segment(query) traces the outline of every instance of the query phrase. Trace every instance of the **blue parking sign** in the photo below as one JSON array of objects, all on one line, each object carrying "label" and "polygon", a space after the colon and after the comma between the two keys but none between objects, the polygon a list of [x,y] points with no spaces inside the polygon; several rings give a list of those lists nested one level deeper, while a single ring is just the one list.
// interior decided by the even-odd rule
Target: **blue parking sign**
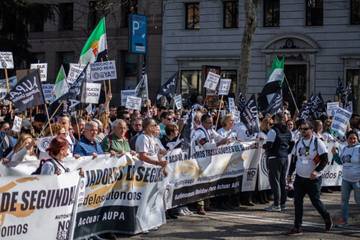
[{"label": "blue parking sign", "polygon": [[144,54],[146,53],[147,43],[147,17],[143,15],[135,14],[130,14],[129,17],[129,51],[133,53]]}]

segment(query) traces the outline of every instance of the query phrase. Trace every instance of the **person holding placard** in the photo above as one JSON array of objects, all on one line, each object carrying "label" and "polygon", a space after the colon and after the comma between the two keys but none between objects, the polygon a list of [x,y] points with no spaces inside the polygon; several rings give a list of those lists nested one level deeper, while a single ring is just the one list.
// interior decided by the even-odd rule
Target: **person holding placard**
[{"label": "person holding placard", "polygon": [[342,195],[341,200],[342,214],[342,218],[336,226],[342,227],[348,225],[349,211],[349,202],[351,190],[354,190],[354,198],[356,203],[360,206],[360,150],[359,137],[356,131],[352,130],[346,133],[347,145],[343,149],[332,148],[333,157],[337,164],[343,165],[342,176],[342,180],[341,191]]}]

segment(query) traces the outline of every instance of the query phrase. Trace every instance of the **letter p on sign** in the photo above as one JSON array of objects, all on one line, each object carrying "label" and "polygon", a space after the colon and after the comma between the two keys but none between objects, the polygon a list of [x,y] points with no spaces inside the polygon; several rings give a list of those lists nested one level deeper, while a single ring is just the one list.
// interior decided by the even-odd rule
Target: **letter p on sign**
[{"label": "letter p on sign", "polygon": [[140,25],[138,21],[133,21],[133,33],[131,34],[135,35],[135,31],[139,30],[140,29]]}]

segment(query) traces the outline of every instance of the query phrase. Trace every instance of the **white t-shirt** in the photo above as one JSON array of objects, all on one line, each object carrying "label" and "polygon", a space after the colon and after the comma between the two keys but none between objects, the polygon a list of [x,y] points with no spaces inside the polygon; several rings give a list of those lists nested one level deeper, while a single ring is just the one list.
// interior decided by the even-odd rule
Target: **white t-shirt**
[{"label": "white t-shirt", "polygon": [[323,141],[319,139],[317,139],[317,151],[315,145],[315,141],[316,137],[312,135],[311,139],[305,140],[307,139],[301,138],[300,138],[296,145],[294,147],[292,151],[292,155],[296,155],[297,156],[296,167],[296,174],[304,178],[310,178],[311,173],[316,167],[316,166],[313,160],[317,154],[320,155],[327,153],[326,147]]},{"label": "white t-shirt", "polygon": [[342,178],[347,181],[352,182],[359,182],[360,180],[360,144],[358,144],[350,147],[348,146],[344,147],[341,153],[340,158],[343,164],[343,167]]},{"label": "white t-shirt", "polygon": [[148,156],[153,160],[158,160],[158,154],[160,151],[160,149],[164,149],[164,148],[161,143],[157,138],[144,134],[142,134],[137,137],[135,146],[136,152],[143,153],[147,153]]},{"label": "white t-shirt", "polygon": [[[198,128],[197,128],[194,133],[192,139],[194,146],[200,147],[200,146],[207,150],[217,148],[216,143],[222,140],[223,138],[213,129],[206,129],[202,127]],[[207,141],[202,145],[200,144],[200,140],[201,140],[204,139]]]},{"label": "white t-shirt", "polygon": [[230,138],[235,140],[237,139],[237,135],[235,131],[232,129],[226,130],[223,128],[219,129],[217,132],[221,137],[226,138]]},{"label": "white t-shirt", "polygon": [[234,129],[236,131],[237,135],[237,139],[240,141],[250,141],[255,139],[256,137],[256,135],[255,134],[249,135],[248,131],[246,127],[243,123],[240,122],[235,124]]}]

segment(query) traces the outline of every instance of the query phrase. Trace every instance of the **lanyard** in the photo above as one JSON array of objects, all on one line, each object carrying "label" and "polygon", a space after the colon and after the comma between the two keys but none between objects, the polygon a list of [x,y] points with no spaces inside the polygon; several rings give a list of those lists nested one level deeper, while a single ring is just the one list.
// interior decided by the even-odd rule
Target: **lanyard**
[{"label": "lanyard", "polygon": [[308,156],[310,153],[310,147],[313,140],[313,137],[312,137],[308,146],[305,144],[304,139],[302,139],[302,143],[305,148],[305,156]]}]

